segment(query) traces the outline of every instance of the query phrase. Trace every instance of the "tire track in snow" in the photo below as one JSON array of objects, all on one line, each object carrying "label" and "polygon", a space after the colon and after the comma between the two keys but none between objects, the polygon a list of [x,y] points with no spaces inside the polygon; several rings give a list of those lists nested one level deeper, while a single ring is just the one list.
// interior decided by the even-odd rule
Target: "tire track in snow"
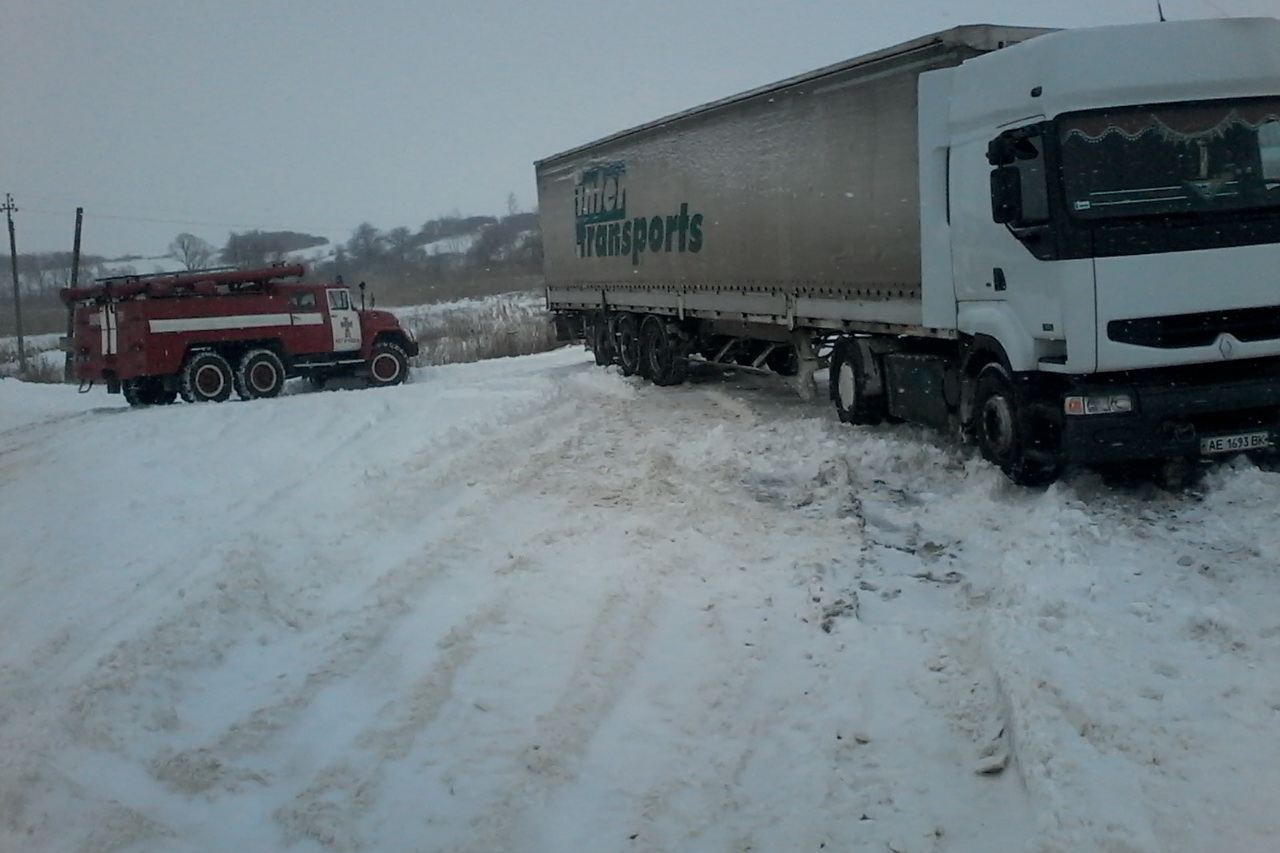
[{"label": "tire track in snow", "polygon": [[[926,536],[953,542],[966,567],[964,584],[983,610],[976,639],[992,667],[1006,731],[1003,746],[1036,807],[1037,822],[1028,844],[1038,849],[1102,849],[1142,853],[1174,849],[1206,849],[1211,840],[1187,838],[1188,815],[1161,804],[1181,800],[1170,780],[1182,773],[1183,784],[1196,772],[1186,758],[1222,751],[1221,735],[1180,717],[1174,695],[1185,692],[1190,702],[1212,701],[1213,685],[1178,685],[1179,673],[1160,661],[1186,653],[1142,643],[1143,630],[1124,623],[1115,601],[1134,600],[1127,615],[1154,622],[1179,616],[1165,601],[1204,599],[1204,593],[1186,587],[1207,584],[1186,554],[1206,533],[1186,520],[1202,499],[1194,494],[1172,496],[1147,487],[1132,491],[1100,487],[1094,475],[1079,475],[1042,493],[1013,489],[998,481],[989,489],[986,472],[975,471],[947,487],[947,499],[930,503],[931,512],[914,512]],[[1126,566],[1159,564],[1162,551],[1171,571],[1149,581]],[[1209,627],[1206,642],[1226,641],[1226,654],[1236,655],[1230,635]],[[1194,641],[1198,622],[1191,619],[1187,631]]]},{"label": "tire track in snow", "polygon": [[[190,602],[158,623],[119,642],[71,692],[14,684],[41,675],[43,668],[8,673],[7,712],[36,722],[22,727],[19,746],[5,750],[13,779],[38,779],[33,792],[0,792],[0,801],[15,796],[10,825],[32,829],[31,807],[40,790],[73,784],[39,759],[64,725],[78,741],[121,753],[137,731],[118,728],[131,719],[160,735],[149,740],[170,742],[180,723],[173,711],[197,685],[196,674],[216,669],[226,657],[251,644],[254,637],[300,635],[327,642],[331,648],[308,673],[291,675],[289,684],[277,689],[277,698],[227,726],[225,733],[202,746],[162,747],[143,763],[157,781],[176,791],[217,798],[274,783],[271,774],[255,770],[253,757],[292,723],[300,719],[325,688],[357,671],[372,655],[407,607],[404,602],[451,568],[485,521],[482,514],[474,513],[421,553],[380,570],[368,605],[326,612],[306,603],[306,587],[280,588],[273,597],[263,587],[277,559],[256,549],[230,551],[222,566],[209,566],[219,584],[190,590]],[[420,472],[449,477],[459,463],[480,471],[503,454],[512,435],[498,427],[490,431],[489,440],[461,455],[436,454],[437,466]],[[511,415],[516,431],[534,438],[544,423],[565,419],[565,404],[553,394]],[[90,815],[124,807],[96,795],[87,797]],[[323,551],[334,543],[324,536],[305,561],[325,564]],[[461,495],[454,502],[462,506],[475,504],[484,497]],[[11,705],[15,695],[38,703],[25,709]],[[54,643],[41,662],[48,666],[59,651]],[[454,441],[475,443],[475,436],[457,435]],[[300,488],[305,477],[276,491]],[[58,683],[58,674],[50,673],[50,684]]]},{"label": "tire track in snow", "polygon": [[[378,585],[376,634],[351,651],[349,663],[323,669],[343,678],[366,666],[399,622],[434,583],[485,556],[471,544],[482,540],[490,517],[471,508],[479,506],[498,514],[503,503],[520,503],[545,469],[558,463],[575,440],[575,422],[566,416],[572,403],[557,388],[549,398],[504,414],[500,422],[483,426],[471,434],[451,433],[444,445],[424,448],[392,483],[388,503],[396,504],[395,495],[418,493],[428,487],[438,494],[457,490],[460,499],[442,504],[430,501],[435,517],[447,516],[444,537],[428,543],[425,553],[383,576]],[[372,725],[351,734],[348,757],[317,772],[310,783],[273,814],[290,838],[309,837],[340,850],[362,846],[361,816],[377,806],[381,779],[389,765],[405,758],[413,744],[451,699],[451,685],[458,672],[476,653],[476,636],[505,621],[505,593],[486,603],[478,603],[461,628],[454,628],[438,642],[439,660],[406,693],[387,702]],[[303,714],[312,697],[291,697],[287,702],[291,718]],[[327,674],[312,685],[319,690],[334,680]],[[388,601],[395,603],[395,618],[383,618]],[[494,493],[505,495],[494,506]]]},{"label": "tire track in snow", "polygon": [[367,846],[359,832],[360,823],[382,794],[385,764],[406,758],[417,735],[433,723],[453,695],[453,684],[460,670],[477,654],[476,634],[503,620],[502,610],[488,607],[472,614],[437,644],[441,652],[429,670],[415,681],[405,694],[388,702],[379,713],[377,722],[355,737],[347,758],[324,766],[304,789],[272,814],[290,845],[307,838],[336,850],[362,849]]},{"label": "tire track in snow", "polygon": [[[759,825],[761,836],[748,829],[726,841],[745,849],[767,849],[771,837],[767,806],[758,820],[752,814],[764,804],[752,799],[753,784],[770,759],[758,753],[755,744],[799,737],[798,743],[824,757],[816,770],[818,798],[836,808],[852,808],[867,791],[865,805],[880,816],[879,833],[887,826],[905,826],[930,839],[937,826],[917,826],[909,811],[919,793],[892,802],[899,777],[879,767],[887,758],[881,746],[854,750],[856,720],[833,721],[831,731],[796,734],[784,725],[785,713],[776,709],[751,716],[749,700],[759,691],[769,689],[770,673],[795,665],[770,657],[772,629],[752,638],[759,650],[746,657],[730,652],[731,636],[748,630],[739,614],[727,628],[713,602],[700,633],[725,646],[712,659],[735,661],[727,668],[710,661],[697,686],[681,694],[695,693],[704,713],[695,715],[682,730],[662,733],[677,754],[697,757],[675,775],[635,794],[640,810],[616,819],[628,825],[633,849],[671,849],[696,839],[710,844],[728,814],[744,826]],[[812,482],[799,484],[808,493],[780,516],[777,504],[744,490],[743,476],[753,476],[736,451],[723,456],[710,446],[711,467],[698,448],[715,416],[690,415],[687,400],[666,396],[640,400],[647,408],[629,418],[592,417],[590,459],[569,460],[571,470],[593,472],[572,491],[575,502],[609,510],[653,512],[655,505],[677,517],[685,506],[697,506],[699,516],[724,516],[742,536],[743,561],[769,563],[770,536],[830,536],[832,527],[857,535],[862,523],[849,481],[820,467]],[[573,720],[570,745],[555,752],[573,760],[552,760],[547,778],[522,776],[493,801],[471,843],[455,845],[451,850],[584,848],[586,837],[560,838],[540,844],[527,838],[532,823],[550,832],[535,814],[556,800],[558,789],[579,784],[579,774],[600,772],[598,767],[582,765],[619,736],[609,718],[615,709],[600,707],[585,720],[563,713],[563,699],[556,712]],[[624,673],[629,692],[637,676],[653,678],[650,647],[633,649],[607,668]],[[831,689],[833,674],[846,664],[840,652],[827,650],[811,666],[809,687],[819,692]],[[970,696],[978,675],[938,677],[953,702],[939,704],[939,716],[952,712],[962,696]],[[708,396],[729,407],[746,433],[760,425],[751,407],[715,388]],[[817,648],[832,641],[818,627],[827,600],[800,610]],[[645,637],[673,613],[670,599],[644,610]],[[664,586],[688,581],[687,561],[695,558],[686,551],[663,574]],[[761,600],[776,592],[776,570],[750,582]],[[750,445],[750,438],[730,429],[720,436],[729,446]],[[840,555],[818,551],[801,562],[841,563]],[[869,574],[878,564],[871,558],[853,572],[854,578]],[[712,474],[710,482],[692,481],[685,469]],[[724,754],[704,746],[708,743],[736,745]],[[713,542],[726,531],[713,524],[706,532]],[[807,589],[808,576],[789,581],[798,591]],[[866,836],[835,833],[828,842]],[[965,759],[959,772],[970,775],[972,760]],[[801,707],[809,700],[796,697],[787,701]],[[968,711],[986,717],[991,708]],[[972,726],[989,730],[989,719]],[[831,737],[830,749],[815,744]],[[798,563],[786,570],[798,574]]]},{"label": "tire track in snow", "polygon": [[653,610],[659,598],[658,575],[640,582],[638,588],[608,596],[586,637],[565,688],[551,708],[537,716],[535,737],[510,758],[520,770],[471,823],[472,834],[466,843],[448,849],[457,853],[486,853],[497,850],[516,850],[525,839],[522,829],[529,812],[572,778],[592,739],[620,701],[630,677],[643,654],[642,648]]},{"label": "tire track in snow", "polygon": [[[896,453],[868,455],[884,442],[879,431],[848,431],[826,419],[804,446],[788,446],[788,454],[817,461],[808,481],[763,482],[762,500],[808,517],[845,519],[851,553],[817,561],[804,572],[815,625],[826,628],[835,613],[855,635],[868,632],[889,651],[918,656],[919,673],[899,695],[917,694],[922,722],[958,744],[959,782],[975,788],[974,797],[995,796],[1012,783],[974,782],[972,774],[984,749],[1007,749],[995,741],[1008,717],[1000,683],[981,638],[985,616],[983,599],[972,597],[966,579],[976,568],[966,564],[955,537],[934,531],[928,506],[910,498],[911,480],[940,464],[960,468],[947,448],[931,444],[914,447],[911,455],[937,458],[924,465],[903,468]],[[891,767],[919,746],[880,731],[872,738],[860,731],[856,715],[843,728],[838,756],[827,779],[825,800],[907,828],[880,838],[877,819],[843,827],[845,843],[888,843],[892,849],[948,849],[953,842],[943,838],[965,815],[936,815],[937,824],[929,824],[930,795],[905,787]],[[925,613],[903,612],[925,589],[938,605]],[[874,682],[870,682],[864,717],[876,719]],[[838,669],[847,662],[843,653],[821,658],[824,667]],[[882,671],[877,678],[890,680],[896,674]],[[829,846],[841,838],[821,838]]]},{"label": "tire track in snow", "polygon": [[[510,602],[527,598],[521,577],[505,577],[471,618],[462,632],[455,628],[440,644],[446,651],[408,697],[390,701],[380,713],[381,723],[352,737],[357,756],[323,768],[294,800],[274,813],[291,838],[310,837],[336,849],[353,849],[365,844],[360,824],[377,805],[379,785],[391,763],[406,759],[412,746],[451,699],[451,685],[460,668],[476,655],[476,635],[505,622]],[[593,729],[592,720],[602,718],[616,698],[628,667],[619,661],[630,654],[628,636],[638,633],[656,592],[657,578],[648,579],[643,593],[611,596],[596,620],[568,686],[556,707],[539,716],[537,741],[507,756],[527,770],[526,783],[499,795],[486,812],[474,818],[477,841],[461,849],[505,849],[502,842],[519,820],[522,805],[532,792],[557,783],[582,747],[582,732]],[[546,489],[546,474],[581,452],[577,436],[582,419],[565,417],[571,398],[533,416],[528,411],[508,415],[504,420],[518,421],[514,436],[511,422],[481,428],[482,438],[491,437],[506,450],[496,455],[494,444],[468,436],[442,466],[437,454],[427,454],[406,466],[406,476],[394,485],[397,491],[414,491],[426,482],[438,491],[465,486],[502,492],[496,503],[490,493],[479,502],[500,517],[502,505],[520,505]],[[474,539],[490,518],[459,512],[464,524],[454,528],[449,539],[457,545]],[[497,473],[497,482],[476,479],[477,470]],[[542,537],[553,540],[559,533],[549,529]]]}]

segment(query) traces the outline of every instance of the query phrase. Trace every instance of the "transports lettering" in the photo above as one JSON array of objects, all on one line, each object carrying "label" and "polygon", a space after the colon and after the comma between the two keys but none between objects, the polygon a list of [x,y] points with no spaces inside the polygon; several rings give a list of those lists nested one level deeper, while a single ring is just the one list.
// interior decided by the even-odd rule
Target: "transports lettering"
[{"label": "transports lettering", "polygon": [[704,243],[703,226],[704,216],[700,213],[689,214],[689,204],[682,202],[678,214],[633,217],[623,221],[589,223],[582,221],[576,222],[576,238],[578,258],[630,257],[633,265],[639,265],[643,253],[676,252],[700,253]]},{"label": "transports lettering", "polygon": [[677,213],[629,217],[627,209],[627,192],[623,185],[627,169],[624,163],[617,161],[583,168],[574,191],[575,238],[578,258],[599,258],[630,257],[632,265],[639,265],[644,253],[701,252],[704,242],[703,213],[690,213],[688,202],[682,202]]}]

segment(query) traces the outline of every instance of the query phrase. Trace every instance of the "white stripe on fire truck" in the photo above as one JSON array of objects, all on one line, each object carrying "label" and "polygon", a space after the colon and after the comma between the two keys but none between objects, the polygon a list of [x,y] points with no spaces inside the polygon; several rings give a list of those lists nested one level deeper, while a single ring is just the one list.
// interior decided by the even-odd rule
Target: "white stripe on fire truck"
[{"label": "white stripe on fire truck", "polygon": [[150,331],[154,333],[208,331],[297,325],[322,325],[324,321],[321,313],[293,314],[275,314],[232,315],[228,316],[149,320]]},{"label": "white stripe on fire truck", "polygon": [[113,305],[107,305],[100,309],[99,322],[101,335],[100,348],[103,355],[114,355],[117,351],[117,331],[115,310]]}]

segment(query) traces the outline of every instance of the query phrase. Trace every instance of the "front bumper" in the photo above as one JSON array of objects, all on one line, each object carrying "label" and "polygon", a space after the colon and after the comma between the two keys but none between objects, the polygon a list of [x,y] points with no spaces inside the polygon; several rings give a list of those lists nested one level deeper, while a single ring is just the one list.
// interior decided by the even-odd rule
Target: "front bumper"
[{"label": "front bumper", "polygon": [[[1135,409],[1132,413],[1084,416],[1062,416],[1062,449],[1065,461],[1086,464],[1201,455],[1201,438],[1267,431],[1273,448],[1280,440],[1280,373],[1247,377],[1186,382],[1170,377],[1126,385],[1135,397]],[[1071,393],[1090,393],[1090,389],[1076,389]],[[1097,393],[1105,393],[1107,386],[1100,386]]]}]

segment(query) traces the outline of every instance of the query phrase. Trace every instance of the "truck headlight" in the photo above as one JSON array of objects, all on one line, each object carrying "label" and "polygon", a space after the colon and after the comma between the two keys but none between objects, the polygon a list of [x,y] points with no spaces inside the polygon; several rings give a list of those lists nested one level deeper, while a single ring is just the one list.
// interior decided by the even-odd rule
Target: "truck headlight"
[{"label": "truck headlight", "polygon": [[1064,398],[1064,412],[1068,415],[1122,414],[1132,412],[1134,408],[1131,395],[1124,393],[1113,394],[1068,396]]}]

